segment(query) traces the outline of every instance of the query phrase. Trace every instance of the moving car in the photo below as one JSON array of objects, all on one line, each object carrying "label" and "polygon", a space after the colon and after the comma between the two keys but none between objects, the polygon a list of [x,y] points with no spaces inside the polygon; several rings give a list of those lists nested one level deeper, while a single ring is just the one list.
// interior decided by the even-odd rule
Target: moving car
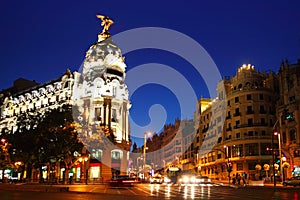
[{"label": "moving car", "polygon": [[196,183],[199,184],[204,184],[211,183],[211,179],[209,177],[205,176],[197,176],[196,179]]},{"label": "moving car", "polygon": [[128,176],[124,176],[120,175],[122,176],[114,177],[110,180],[110,186],[115,187],[132,187],[136,182],[135,178],[132,178]]},{"label": "moving car", "polygon": [[191,174],[185,174],[187,175],[182,175],[179,180],[179,184],[182,185],[193,185],[204,184],[211,183],[211,179],[206,176],[198,176]]},{"label": "moving car", "polygon": [[300,186],[300,176],[296,176],[298,177],[293,177],[288,179],[283,182],[283,185],[286,186],[290,185],[293,186]]},{"label": "moving car", "polygon": [[150,183],[152,184],[157,183],[158,184],[162,184],[163,182],[163,177],[162,176],[156,175],[157,176],[150,177]]}]

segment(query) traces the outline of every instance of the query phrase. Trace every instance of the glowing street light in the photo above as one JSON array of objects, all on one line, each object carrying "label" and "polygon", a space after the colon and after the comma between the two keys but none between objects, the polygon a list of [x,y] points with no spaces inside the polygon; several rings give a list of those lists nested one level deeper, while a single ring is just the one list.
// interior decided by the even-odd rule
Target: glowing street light
[{"label": "glowing street light", "polygon": [[145,169],[146,161],[146,151],[148,148],[146,145],[147,140],[147,136],[151,136],[153,134],[150,132],[145,132],[144,135],[144,144],[143,153],[144,163],[144,167]]},{"label": "glowing street light", "polygon": [[227,158],[227,166],[228,178],[228,182],[230,185],[230,173],[232,170],[232,164],[228,161],[230,161],[229,158],[229,147],[225,145],[223,146],[224,148],[225,153],[224,151],[225,157],[226,160]]},{"label": "glowing street light", "polygon": [[146,151],[148,148],[146,145],[147,140],[147,136],[151,136],[153,134],[150,132],[145,132],[144,135],[144,143],[143,154],[144,164],[143,168],[144,172],[144,177],[145,179],[145,175],[146,163]]},{"label": "glowing street light", "polygon": [[81,182],[84,182],[84,179],[86,184],[88,183],[88,167],[87,167],[88,165],[87,160],[88,162],[89,158],[88,156],[81,156],[78,160],[81,164],[81,172],[80,170],[81,176],[80,175]]},{"label": "glowing street light", "polygon": [[283,174],[282,169],[283,171],[282,164],[282,158],[281,153],[282,155],[281,148],[281,140],[280,133],[278,132],[274,132],[274,135],[277,136],[278,136],[279,151],[280,167],[279,165],[280,169],[280,173],[282,183],[283,181]]}]

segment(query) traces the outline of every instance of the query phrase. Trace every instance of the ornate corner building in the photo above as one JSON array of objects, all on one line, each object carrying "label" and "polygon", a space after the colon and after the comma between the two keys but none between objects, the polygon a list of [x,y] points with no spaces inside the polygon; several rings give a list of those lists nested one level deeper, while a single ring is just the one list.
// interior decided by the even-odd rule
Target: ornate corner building
[{"label": "ornate corner building", "polygon": [[295,176],[300,176],[300,94],[300,60],[298,60],[298,63],[292,64],[287,61],[283,62],[280,67],[278,75],[280,93],[276,111],[277,114],[278,124],[273,128],[281,134],[282,150],[282,154],[286,159],[286,163],[288,163],[284,168],[284,174],[291,174]]},{"label": "ornate corner building", "polygon": [[[273,73],[272,71],[268,73],[256,71],[252,65],[244,65],[239,68],[235,76],[223,79],[219,84],[217,88],[218,96],[214,99],[200,99],[198,105],[198,113],[200,117],[200,121],[196,139],[194,141],[194,146],[198,147],[197,154],[196,168],[199,172],[212,178],[225,179],[238,173],[242,175],[245,171],[250,179],[269,178],[273,172],[272,168],[273,164],[273,160],[284,159],[281,173],[279,168],[275,170],[275,174],[279,175],[284,174],[285,177],[291,177],[296,168],[300,166],[299,159],[299,141],[300,137],[299,126],[299,75],[300,63],[292,65],[286,64],[282,65],[278,74]],[[290,120],[281,120],[284,108],[294,115]],[[282,141],[278,140],[274,134],[276,127],[282,136]],[[289,163],[292,167],[283,166],[284,162]],[[279,153],[279,148],[282,149],[280,157]],[[272,153],[275,154],[273,159]]]},{"label": "ornate corner building", "polygon": [[[17,118],[19,114],[30,112],[42,114],[46,111],[60,107],[66,104],[77,108],[78,109],[73,115],[80,138],[85,146],[82,154],[89,152],[91,158],[86,165],[84,170],[89,169],[89,173],[84,173],[81,165],[75,166],[74,172],[76,179],[83,179],[100,180],[110,180],[112,176],[128,173],[128,162],[130,146],[129,121],[128,123],[129,111],[131,106],[128,96],[128,90],[125,83],[126,69],[126,65],[120,49],[112,40],[107,28],[114,22],[107,17],[97,15],[102,21],[103,31],[98,34],[98,41],[89,48],[86,54],[81,71],[71,73],[69,69],[60,77],[54,80],[41,84],[23,79],[16,80],[13,87],[3,90],[0,94],[1,117],[0,122],[0,134],[4,131],[8,132],[12,134],[16,131]],[[91,141],[96,141],[91,146]],[[92,164],[92,160],[98,161]]]}]

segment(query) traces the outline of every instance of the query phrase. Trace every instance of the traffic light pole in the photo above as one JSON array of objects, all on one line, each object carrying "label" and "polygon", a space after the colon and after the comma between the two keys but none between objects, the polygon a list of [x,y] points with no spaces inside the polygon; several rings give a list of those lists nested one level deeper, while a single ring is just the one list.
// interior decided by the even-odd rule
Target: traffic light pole
[{"label": "traffic light pole", "polygon": [[275,167],[274,163],[275,165],[275,160],[274,155],[275,157],[274,152],[275,154],[274,147],[274,133],[272,133],[272,140],[271,144],[272,152],[272,162],[273,174],[273,178],[274,188],[276,188],[276,182],[275,171]]},{"label": "traffic light pole", "polygon": [[[274,143],[274,133],[276,130],[275,131],[276,127],[276,126],[279,121],[278,119],[277,119],[273,127],[272,138],[271,146],[272,148],[272,158],[273,178],[274,188],[276,188],[276,183],[275,168],[275,158]],[[280,116],[281,118],[281,115]]]}]

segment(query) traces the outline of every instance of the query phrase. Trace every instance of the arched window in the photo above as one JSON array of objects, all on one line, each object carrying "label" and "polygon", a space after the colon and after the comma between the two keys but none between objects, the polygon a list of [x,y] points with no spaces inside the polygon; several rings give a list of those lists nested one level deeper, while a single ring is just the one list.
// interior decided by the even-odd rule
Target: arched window
[{"label": "arched window", "polygon": [[112,150],[111,155],[112,160],[121,160],[123,156],[122,153],[122,151],[120,150]]}]

